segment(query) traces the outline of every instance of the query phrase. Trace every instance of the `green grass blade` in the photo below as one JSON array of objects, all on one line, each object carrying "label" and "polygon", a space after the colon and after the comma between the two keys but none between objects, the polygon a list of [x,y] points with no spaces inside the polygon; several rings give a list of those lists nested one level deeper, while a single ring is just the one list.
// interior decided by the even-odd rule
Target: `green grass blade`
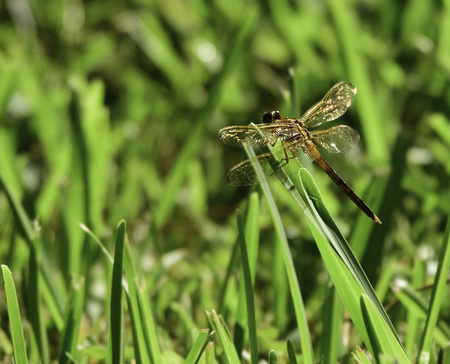
[{"label": "green grass blade", "polygon": [[110,328],[108,351],[108,363],[124,363],[124,331],[122,295],[123,295],[123,262],[126,228],[126,224],[123,220],[119,223],[116,240],[115,251],[111,289]]},{"label": "green grass blade", "polygon": [[269,364],[277,364],[278,362],[278,356],[276,352],[277,351],[271,350],[269,354]]},{"label": "green grass blade", "polygon": [[321,358],[320,363],[325,364],[333,364],[338,362],[338,355],[342,340],[341,335],[343,311],[342,301],[340,300],[335,288],[333,285],[329,285],[325,299],[323,320],[323,326],[321,338]]},{"label": "green grass blade", "polygon": [[30,248],[38,249],[37,238],[38,240],[38,234],[36,230],[27,215],[23,207],[18,200],[12,191],[7,181],[3,177],[0,168],[0,188],[2,187],[5,192],[11,207],[18,221],[23,235]]},{"label": "green grass blade", "polygon": [[367,357],[363,350],[359,347],[357,347],[356,352],[356,353],[357,354],[353,353],[352,354],[356,361],[360,364],[372,364],[371,362]]},{"label": "green grass blade", "polygon": [[147,350],[150,354],[150,359],[151,357],[153,363],[157,363],[162,362],[161,349],[158,341],[158,337],[156,325],[153,318],[153,315],[148,297],[148,293],[146,289],[140,287],[139,292],[138,300],[139,304],[140,314],[142,318],[142,324],[145,340],[147,346]]},{"label": "green grass blade", "polygon": [[450,346],[448,345],[447,345],[444,350],[442,357],[443,357],[442,363],[445,364],[450,364]]},{"label": "green grass blade", "polygon": [[[252,193],[250,197],[246,222],[245,233],[245,238],[248,255],[252,287],[254,283],[256,271],[256,265],[258,253],[259,235],[259,198],[257,193]],[[248,284],[245,280],[240,280],[239,293],[239,297],[237,301],[236,318],[236,322],[234,340],[237,352],[241,353],[244,345],[245,337],[245,329],[248,325],[247,298],[247,293],[246,288]],[[240,234],[236,243],[240,244]],[[241,276],[245,277],[244,271]],[[242,271],[244,269],[242,264]]]},{"label": "green grass blade", "polygon": [[[376,349],[371,344],[359,302],[362,294],[369,296],[377,311],[384,323],[389,329],[396,340],[398,347],[402,348],[398,337],[392,324],[377,297],[371,285],[358,262],[354,256],[347,242],[337,227],[326,208],[311,176],[307,170],[300,169],[301,183],[304,189],[304,194],[307,199],[310,213],[309,216],[314,216],[314,221],[311,221],[310,225],[322,256],[339,294],[351,316],[354,323],[367,346],[371,349]],[[394,357],[399,354],[396,349]],[[376,351],[373,355],[377,356]],[[406,356],[403,350],[404,358]]]},{"label": "green grass blade", "polygon": [[395,358],[397,363],[409,364],[410,362],[405,353],[402,347],[398,342],[394,334],[386,324],[382,317],[370,298],[363,293],[361,297],[361,302],[363,317],[366,324],[367,332],[374,351],[377,355],[378,360],[381,354],[390,357]]},{"label": "green grass blade", "polygon": [[219,306],[218,312],[223,312],[225,303],[225,299],[228,287],[233,274],[234,268],[238,264],[239,256],[239,244],[237,239],[233,246],[233,250],[231,255],[230,260],[227,266],[227,269],[220,292],[220,296],[218,302],[218,308]]},{"label": "green grass blade", "polygon": [[64,325],[64,329],[62,335],[62,340],[59,355],[59,363],[70,363],[71,361],[67,353],[74,356],[78,340],[78,335],[80,328],[84,302],[84,293],[85,291],[84,278],[80,278],[79,282],[72,282],[71,291],[69,295],[68,304],[66,308],[67,311],[65,316]]},{"label": "green grass blade", "polygon": [[84,224],[80,224],[81,229],[87,233],[99,247],[102,252],[106,257],[111,264],[113,264],[114,261],[112,257],[106,248],[93,232],[85,225]]},{"label": "green grass blade", "polygon": [[199,334],[186,359],[185,364],[197,364],[202,356],[202,355],[210,341],[214,338],[214,332],[212,332],[208,329],[203,329]]},{"label": "green grass blade", "polygon": [[239,357],[237,353],[232,340],[229,332],[221,316],[219,316],[214,310],[211,312],[207,312],[208,319],[213,329],[221,343],[225,353],[225,355],[229,363],[240,363]]},{"label": "green grass blade", "polygon": [[241,254],[241,260],[243,269],[245,289],[245,293],[247,313],[247,325],[249,333],[251,363],[255,364],[258,363],[258,352],[256,330],[255,305],[254,302],[252,276],[248,254],[245,233],[240,213],[238,210],[237,217],[237,222],[239,234],[238,238]]},{"label": "green grass blade", "polygon": [[297,360],[295,355],[295,351],[292,343],[289,339],[287,342],[287,349],[289,360],[289,364],[297,364]]},{"label": "green grass blade", "polygon": [[48,340],[42,312],[42,306],[40,293],[41,291],[41,280],[39,270],[39,259],[34,248],[30,249],[28,277],[26,284],[27,295],[26,306],[29,320],[30,320],[37,343],[42,362],[48,362],[50,357]]},{"label": "green grass blade", "polygon": [[131,325],[134,339],[133,344],[136,361],[138,364],[145,363],[150,363],[150,354],[147,349],[144,332],[142,326],[145,323],[139,308],[139,290],[137,274],[133,262],[131,252],[128,242],[126,240],[125,244],[124,269],[128,284],[128,290],[125,291],[129,313],[130,313]]},{"label": "green grass blade", "polygon": [[40,248],[39,243],[39,235],[27,215],[23,207],[14,195],[9,185],[3,178],[0,171],[0,185],[5,191],[9,202],[20,227],[21,232],[30,249],[27,288],[27,310],[29,319],[35,336],[42,362],[48,362],[50,357],[46,331],[42,315],[42,307],[40,291],[39,252]]},{"label": "green grass blade", "polygon": [[[272,216],[279,241],[288,280],[296,317],[299,333],[304,363],[314,363],[312,344],[310,335],[300,288],[290,250],[285,232],[281,218],[272,194],[267,183],[262,183],[262,189],[269,203],[270,208],[270,212]],[[293,186],[283,169],[276,173],[289,191]],[[254,150],[248,147],[247,152],[250,158],[255,156]],[[299,198],[298,203],[302,204],[304,201]],[[264,181],[265,176],[260,176],[260,180]],[[297,163],[295,160],[291,162]]]},{"label": "green grass blade", "polygon": [[18,302],[14,283],[11,271],[9,269],[6,265],[1,265],[6,299],[9,322],[12,338],[15,363],[28,363],[27,355],[22,324]]},{"label": "green grass blade", "polygon": [[430,305],[427,317],[425,328],[419,349],[421,353],[425,352],[430,354],[431,350],[431,346],[433,335],[437,322],[446,287],[446,282],[449,270],[450,270],[450,218],[448,218],[445,232],[444,239],[439,258],[437,271],[434,285],[433,286]]},{"label": "green grass blade", "polygon": [[[336,285],[339,293],[361,335],[370,349],[372,348],[368,337],[359,302],[359,298],[363,293],[369,296],[401,347],[400,341],[390,320],[378,299],[370,283],[350,248],[345,238],[330,215],[314,182],[308,171],[300,166],[297,160],[291,160],[290,163],[295,163],[299,165],[301,179],[291,176],[281,168],[275,172],[286,188],[305,213],[309,219],[311,228],[322,255]],[[248,148],[248,153],[250,157],[254,156],[253,149]],[[337,275],[332,274],[329,264],[333,266]],[[349,286],[352,291],[350,295],[345,294]],[[342,284],[338,286],[337,282],[347,282],[347,286]],[[264,181],[264,176],[259,177]],[[332,244],[328,245],[327,239]]]}]

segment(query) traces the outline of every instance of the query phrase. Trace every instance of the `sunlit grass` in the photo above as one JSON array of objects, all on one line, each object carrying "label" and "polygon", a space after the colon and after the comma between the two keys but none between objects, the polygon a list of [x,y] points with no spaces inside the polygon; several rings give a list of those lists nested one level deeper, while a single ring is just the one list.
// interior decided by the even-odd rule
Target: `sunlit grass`
[{"label": "sunlit grass", "polygon": [[[172,363],[256,362],[262,360],[295,363],[378,362],[414,362],[419,356],[437,363],[448,342],[449,291],[445,281],[448,270],[450,195],[448,184],[450,172],[448,58],[450,5],[412,0],[403,3],[346,1],[318,2],[269,1],[259,4],[248,2],[183,2],[175,0],[147,3],[74,2],[39,4],[31,2],[27,11],[10,1],[2,8],[0,70],[0,258],[5,299],[0,304],[0,359],[18,362],[107,362]],[[358,129],[362,141],[347,155],[325,157],[383,221],[382,227],[374,223],[351,203],[318,167],[294,177],[295,189],[288,192],[279,181],[257,188],[235,188],[226,184],[226,170],[246,157],[243,151],[222,145],[216,134],[222,126],[259,123],[263,112],[278,109],[288,117],[298,117],[338,81],[352,82],[358,89],[352,108],[338,121]]]}]

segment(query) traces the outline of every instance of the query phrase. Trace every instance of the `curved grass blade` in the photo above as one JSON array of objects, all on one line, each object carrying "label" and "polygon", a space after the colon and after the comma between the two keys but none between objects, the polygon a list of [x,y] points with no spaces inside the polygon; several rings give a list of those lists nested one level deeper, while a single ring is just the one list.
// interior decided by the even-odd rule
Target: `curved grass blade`
[{"label": "curved grass blade", "polygon": [[[299,167],[300,178],[290,172],[295,168],[290,168],[288,172],[283,168],[274,172],[297,203],[305,213],[308,218],[319,248],[330,272],[329,263],[337,267],[339,263],[345,264],[338,271],[342,273],[337,276],[332,277],[336,285],[342,281],[340,276],[344,273],[348,277],[343,279],[348,282],[353,292],[350,301],[345,293],[347,287],[340,285],[338,291],[352,317],[366,343],[370,348],[370,342],[366,330],[359,303],[359,298],[362,293],[368,295],[396,338],[398,345],[402,347],[396,332],[359,263],[356,259],[346,240],[326,208],[321,196],[309,172],[301,166],[297,159],[293,159],[288,163],[296,163]],[[246,148],[249,158],[256,156],[253,148]],[[328,259],[323,255],[330,247],[338,255],[327,254]],[[266,193],[267,185],[263,183],[263,189]],[[263,175],[260,175],[261,182],[265,180]],[[338,256],[341,262],[335,261]],[[261,168],[255,168],[258,172]],[[353,306],[352,310],[347,306]],[[323,249],[318,245],[323,245]]]},{"label": "curved grass blade", "polygon": [[372,345],[371,338],[367,330],[366,322],[359,302],[362,295],[369,297],[378,314],[378,325],[383,324],[383,330],[388,330],[395,339],[394,350],[385,354],[391,355],[399,360],[407,362],[408,360],[397,334],[365,274],[352,252],[346,240],[337,227],[325,206],[318,190],[308,170],[300,169],[301,183],[311,214],[314,218],[310,225],[322,256],[340,296],[350,314],[355,325],[366,344],[377,358],[379,353],[374,350],[378,349]]}]

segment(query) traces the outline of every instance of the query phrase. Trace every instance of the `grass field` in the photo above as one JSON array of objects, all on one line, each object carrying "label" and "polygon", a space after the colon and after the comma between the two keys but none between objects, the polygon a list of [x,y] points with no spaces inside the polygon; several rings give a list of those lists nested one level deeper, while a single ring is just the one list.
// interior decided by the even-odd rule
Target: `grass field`
[{"label": "grass field", "polygon": [[[175,363],[450,363],[450,295],[447,282],[450,266],[450,1],[318,1],[272,0],[260,1],[67,1],[7,0],[0,4],[0,262],[2,266],[0,305],[0,363],[98,362]],[[320,168],[312,164],[277,181],[252,187],[233,187],[226,183],[227,170],[247,157],[244,150],[222,144],[217,132],[225,126],[258,123],[265,111],[280,110],[283,115],[299,117],[339,81],[349,81],[358,88],[352,107],[339,120],[326,125],[348,124],[359,132],[362,140],[347,154],[323,154],[328,161],[380,218],[384,224],[375,224],[348,199]]]}]

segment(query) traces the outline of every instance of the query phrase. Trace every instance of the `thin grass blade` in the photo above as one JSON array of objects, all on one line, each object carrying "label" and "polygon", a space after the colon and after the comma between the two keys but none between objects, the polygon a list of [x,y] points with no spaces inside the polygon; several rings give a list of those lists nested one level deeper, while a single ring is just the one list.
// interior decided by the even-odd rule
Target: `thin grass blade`
[{"label": "thin grass blade", "polygon": [[81,324],[81,319],[84,306],[84,295],[85,289],[84,278],[80,278],[78,282],[72,282],[71,289],[69,296],[66,315],[65,316],[63,333],[59,356],[59,363],[70,363],[71,361],[69,354],[74,356],[78,340],[78,335]]},{"label": "thin grass blade", "polygon": [[1,266],[5,292],[10,329],[11,331],[14,354],[15,363],[28,363],[26,347],[18,302],[14,283],[11,271],[9,269],[5,264]]},{"label": "thin grass blade", "polygon": [[[431,353],[431,346],[434,330],[435,330],[446,287],[447,276],[450,269],[450,218],[448,218],[442,247],[438,263],[438,267],[435,280],[432,291],[431,300],[426,323],[420,347],[420,352],[424,352]],[[448,336],[446,340],[450,339]]]},{"label": "thin grass blade", "polygon": [[122,282],[123,280],[123,262],[126,228],[126,223],[122,220],[119,224],[116,239],[115,252],[111,288],[110,329],[108,351],[108,363],[124,363],[124,317],[122,300],[123,290]]},{"label": "thin grass blade", "polygon": [[245,294],[247,313],[247,324],[249,336],[250,349],[251,363],[255,364],[258,363],[258,353],[256,329],[255,306],[253,292],[252,275],[251,271],[244,229],[242,220],[239,210],[236,216],[239,234],[238,238],[241,254],[241,259],[244,276]]},{"label": "thin grass blade", "polygon": [[[301,294],[300,286],[297,277],[289,246],[281,218],[272,194],[267,183],[262,183],[261,187],[270,207],[270,212],[272,216],[279,241],[288,280],[298,328],[299,332],[304,363],[314,363],[314,358],[311,339],[304,306]],[[277,174],[289,192],[294,187],[288,176],[283,170],[278,170]],[[256,152],[251,148],[247,148],[246,151],[250,158],[254,157]],[[306,206],[301,198],[298,198],[298,203],[303,205],[306,210]],[[259,175],[261,181],[265,181],[265,176]],[[298,163],[293,160],[292,163]]]}]

